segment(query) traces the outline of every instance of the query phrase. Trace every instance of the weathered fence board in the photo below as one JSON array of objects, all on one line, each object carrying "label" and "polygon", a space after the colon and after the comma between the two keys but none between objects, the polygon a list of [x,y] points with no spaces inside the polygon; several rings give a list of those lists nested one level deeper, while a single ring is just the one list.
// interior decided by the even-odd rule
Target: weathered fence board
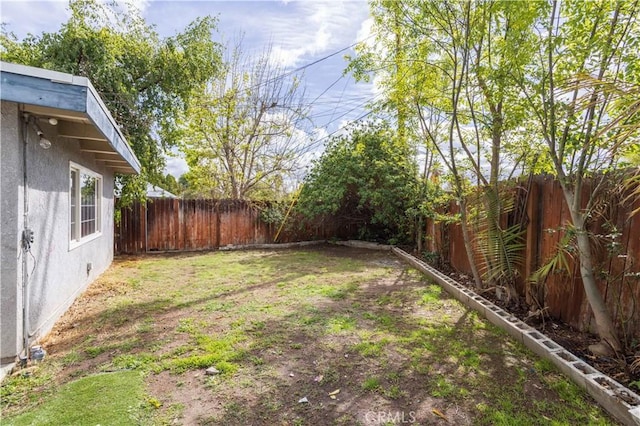
[{"label": "weathered fence board", "polygon": [[[549,177],[536,176],[530,184],[523,182],[519,191],[526,191],[526,248],[518,289],[530,307],[547,307],[549,314],[581,330],[594,330],[592,315],[584,293],[577,256],[569,260],[570,272],[554,273],[549,275],[543,285],[537,286],[528,280],[530,276],[556,254],[566,228],[572,221],[559,183]],[[639,207],[640,201],[623,204],[621,196],[610,195],[608,203],[599,218],[593,221],[590,230],[597,234],[606,235],[612,232],[604,223],[613,224],[620,234],[615,240],[620,255],[612,254],[611,248],[602,243],[594,244],[594,262],[599,287],[621,333],[640,337],[640,214],[630,217],[629,213]],[[434,223],[428,220],[426,228],[428,250],[437,252],[457,270],[470,275],[470,269],[463,242],[461,227],[456,224]],[[593,188],[588,184],[583,188],[583,196],[587,195]],[[459,209],[452,203],[449,208],[450,212],[456,213]],[[443,232],[447,235],[448,245],[444,244],[441,237]]]},{"label": "weathered fence board", "polygon": [[[115,229],[115,254],[130,254],[161,251],[186,251],[211,250],[230,245],[244,245],[273,243],[277,228],[260,220],[260,211],[248,202],[228,200],[189,200],[161,198],[149,200],[146,204],[137,202],[132,206],[121,210],[121,218]],[[277,242],[289,242],[332,238],[336,230],[332,224],[320,224],[303,229],[287,228],[279,237]]]}]

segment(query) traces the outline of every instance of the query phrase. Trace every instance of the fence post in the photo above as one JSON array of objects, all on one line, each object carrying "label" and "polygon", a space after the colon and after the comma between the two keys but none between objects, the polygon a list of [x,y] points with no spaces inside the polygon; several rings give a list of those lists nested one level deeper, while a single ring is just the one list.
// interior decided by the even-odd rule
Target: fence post
[{"label": "fence post", "polygon": [[143,226],[142,226],[144,234],[144,252],[147,253],[148,251],[148,200],[145,200],[144,207],[141,202],[140,204],[139,202],[140,217],[143,221]]},{"label": "fence post", "polygon": [[221,244],[221,229],[220,204],[220,200],[218,200],[215,205],[216,217],[216,247],[219,248]]},{"label": "fence post", "polygon": [[536,289],[532,288],[532,284],[529,279],[539,266],[539,261],[538,257],[539,249],[539,240],[541,228],[541,217],[540,210],[541,201],[539,197],[540,193],[540,182],[538,178],[533,178],[530,185],[527,199],[526,212],[528,219],[526,230],[526,244],[525,248],[524,283],[526,304],[530,306],[534,304],[533,295],[537,298],[540,296]]}]

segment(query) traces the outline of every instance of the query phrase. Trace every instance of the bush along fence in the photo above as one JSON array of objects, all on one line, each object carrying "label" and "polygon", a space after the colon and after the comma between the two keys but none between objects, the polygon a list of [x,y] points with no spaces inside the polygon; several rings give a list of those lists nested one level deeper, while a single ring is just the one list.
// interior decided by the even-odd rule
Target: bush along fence
[{"label": "bush along fence", "polygon": [[[269,223],[264,216],[265,207],[245,201],[231,200],[154,198],[144,202],[136,202],[131,206],[121,208],[120,219],[115,228],[114,247],[115,254],[134,254],[152,252],[212,250],[226,247],[275,243],[281,221]],[[295,218],[288,218],[288,225],[278,234],[277,243],[313,240],[323,240],[343,236],[348,237],[350,230],[335,223],[308,224],[303,227],[299,226]]]},{"label": "bush along fence", "polygon": [[[518,294],[531,311],[557,318],[582,331],[594,331],[592,314],[585,296],[580,273],[578,256],[571,239],[570,215],[559,183],[549,176],[535,176],[516,185],[508,191],[513,208],[501,217],[501,226],[506,228],[519,223],[522,227],[522,248],[515,287]],[[621,337],[629,343],[640,335],[640,215],[629,214],[640,207],[640,199],[623,202],[625,195],[607,191],[592,216],[589,229],[592,234],[595,270],[600,290],[613,317]],[[459,224],[429,219],[426,224],[425,258],[447,264],[460,273],[471,275],[470,263],[465,251],[462,231]],[[448,215],[459,213],[459,208],[453,201],[448,208]],[[474,255],[476,264],[482,264],[482,256],[477,246]],[[476,243],[481,229],[470,229]],[[547,274],[540,274],[538,281],[530,278],[546,268]],[[589,184],[584,186],[585,193],[592,190]]]}]

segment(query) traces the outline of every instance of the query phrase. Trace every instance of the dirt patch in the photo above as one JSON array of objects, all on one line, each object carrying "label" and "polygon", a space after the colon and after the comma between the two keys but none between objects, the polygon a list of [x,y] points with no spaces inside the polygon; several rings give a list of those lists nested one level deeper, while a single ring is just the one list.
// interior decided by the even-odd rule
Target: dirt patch
[{"label": "dirt patch", "polygon": [[[542,368],[535,357],[389,253],[333,246],[289,250],[215,253],[172,256],[160,255],[121,259],[78,300],[43,342],[49,353],[48,362],[62,365],[54,380],[57,384],[85,374],[114,369],[135,369],[144,371],[154,424],[271,425],[495,424],[544,423],[553,418],[572,424],[584,424],[596,420],[606,424],[613,423],[593,401],[576,390],[559,374]],[[215,367],[219,373],[207,375],[208,367]]]}]

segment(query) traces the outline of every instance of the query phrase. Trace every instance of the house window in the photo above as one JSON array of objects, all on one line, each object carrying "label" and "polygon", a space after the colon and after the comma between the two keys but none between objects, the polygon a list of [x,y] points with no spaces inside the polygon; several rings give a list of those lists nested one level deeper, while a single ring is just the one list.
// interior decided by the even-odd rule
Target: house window
[{"label": "house window", "polygon": [[70,239],[73,246],[93,238],[100,235],[101,203],[102,176],[76,164],[72,163],[70,169]]}]

